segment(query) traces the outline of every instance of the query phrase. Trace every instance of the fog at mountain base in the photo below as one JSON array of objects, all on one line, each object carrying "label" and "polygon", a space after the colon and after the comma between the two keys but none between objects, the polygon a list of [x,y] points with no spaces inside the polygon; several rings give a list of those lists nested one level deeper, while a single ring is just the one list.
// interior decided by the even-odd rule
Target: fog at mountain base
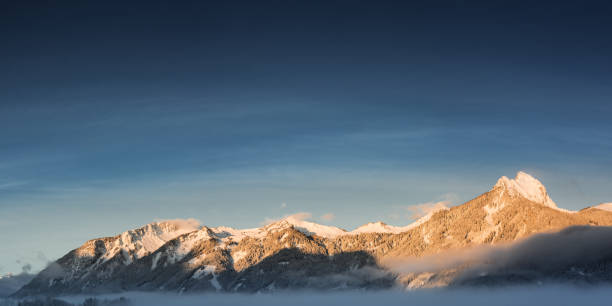
[{"label": "fog at mountain base", "polygon": [[[188,295],[145,293],[137,292],[96,296],[97,299],[117,300],[121,297],[127,298],[131,305],[175,305],[179,306],[202,305],[244,305],[255,306],[260,305],[273,306],[290,305],[294,306],[327,305],[349,305],[353,306],[368,305],[461,305],[471,306],[512,305],[608,305],[612,299],[612,287],[608,286],[594,287],[584,287],[557,285],[539,285],[541,286],[466,289],[439,289],[404,291],[388,290],[371,292],[361,291],[351,291],[335,293],[295,292],[286,292],[271,294],[255,294],[251,295],[233,294],[214,294]],[[68,303],[79,304],[91,296],[74,296],[60,298]]]}]

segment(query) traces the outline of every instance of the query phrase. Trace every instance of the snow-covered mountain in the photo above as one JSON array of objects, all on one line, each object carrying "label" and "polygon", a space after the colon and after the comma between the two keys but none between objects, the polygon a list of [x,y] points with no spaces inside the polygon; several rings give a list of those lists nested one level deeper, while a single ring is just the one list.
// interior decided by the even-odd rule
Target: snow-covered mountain
[{"label": "snow-covered mountain", "polygon": [[[151,223],[134,230],[130,230],[108,240],[104,247],[105,250],[99,259],[103,262],[110,260],[118,255],[122,256],[126,264],[150,254],[169,241],[179,236],[199,229],[200,227],[197,221],[193,220],[167,220],[169,221]],[[86,248],[81,250],[91,254],[92,249]]]},{"label": "snow-covered mountain", "polygon": [[293,226],[294,228],[307,235],[315,235],[326,238],[334,238],[338,236],[344,235],[347,233],[345,230],[335,227],[322,225],[300,219],[293,216],[290,216],[278,222],[270,225],[280,226],[284,228],[286,224]]},{"label": "snow-covered mountain", "polygon": [[513,180],[502,176],[491,190],[461,205],[432,212],[411,224],[401,227],[391,226],[380,222],[368,223],[352,231],[314,223],[292,216],[252,229],[235,229],[228,227],[209,228],[190,221],[174,221],[158,222],[112,237],[93,239],[56,261],[20,290],[17,295],[79,293],[136,290],[254,292],[296,288],[335,289],[348,288],[384,288],[399,285],[411,287],[429,286],[434,282],[422,274],[403,275],[389,269],[385,262],[394,258],[417,258],[440,253],[450,249],[459,249],[481,245],[497,245],[516,241],[538,233],[560,230],[575,225],[612,225],[612,213],[600,207],[593,207],[574,212],[558,208],[539,181],[526,173],[520,171]]}]

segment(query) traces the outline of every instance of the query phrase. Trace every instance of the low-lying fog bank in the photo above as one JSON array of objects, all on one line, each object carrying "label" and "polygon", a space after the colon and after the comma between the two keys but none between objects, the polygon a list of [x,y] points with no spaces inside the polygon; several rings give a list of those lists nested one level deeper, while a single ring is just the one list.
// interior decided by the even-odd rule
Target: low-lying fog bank
[{"label": "low-lying fog bank", "polygon": [[[92,304],[90,300],[88,305],[126,305],[125,301],[120,301],[121,296],[127,299],[127,305],[175,305],[179,306],[198,305],[242,305],[255,306],[259,305],[274,306],[350,305],[354,306],[365,305],[460,305],[472,306],[513,305],[609,305],[612,300],[612,286],[590,287],[548,286],[533,286],[531,287],[509,287],[466,289],[439,289],[404,291],[386,291],[370,292],[358,291],[335,293],[297,292],[292,293],[260,294],[251,295],[227,294],[180,295],[132,292],[128,293],[96,296],[97,301],[107,300],[107,303]],[[73,305],[82,305],[90,296],[72,296],[59,298]],[[17,301],[4,301],[1,305],[18,305]]]}]

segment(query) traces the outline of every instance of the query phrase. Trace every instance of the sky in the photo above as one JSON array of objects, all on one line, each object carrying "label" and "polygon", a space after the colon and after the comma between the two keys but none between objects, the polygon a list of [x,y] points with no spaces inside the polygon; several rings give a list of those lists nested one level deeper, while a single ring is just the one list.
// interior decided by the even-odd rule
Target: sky
[{"label": "sky", "polygon": [[596,1],[232,1],[131,2],[112,1],[0,2],[0,274],[19,273],[27,263],[35,271],[91,238],[114,235],[159,219],[194,218],[209,226],[256,227],[269,220],[297,213],[310,213],[313,221],[349,229],[378,220],[394,225],[406,225],[414,220],[414,206],[425,204],[459,205],[490,189],[502,174],[513,178],[517,171],[526,171],[542,181],[559,207],[573,210],[612,200],[612,18],[612,5]]}]

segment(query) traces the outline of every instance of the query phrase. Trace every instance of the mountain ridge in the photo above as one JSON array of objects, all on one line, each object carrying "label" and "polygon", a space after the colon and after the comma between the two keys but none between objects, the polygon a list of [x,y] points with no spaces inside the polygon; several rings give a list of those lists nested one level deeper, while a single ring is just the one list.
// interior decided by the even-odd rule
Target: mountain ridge
[{"label": "mountain ridge", "polygon": [[[559,209],[548,195],[544,186],[536,179],[520,171],[515,179],[500,178],[492,189],[461,205],[435,211],[404,227],[393,227],[380,222],[369,223],[349,232],[336,227],[321,225],[290,216],[258,228],[240,230],[227,227],[212,228],[201,226],[194,230],[193,223],[186,227],[177,226],[181,222],[161,223],[164,230],[158,231],[159,222],[112,237],[93,239],[67,254],[37,275],[35,279],[18,291],[16,295],[53,294],[136,290],[256,292],[292,288],[314,288],[324,283],[331,288],[377,288],[381,286],[428,286],[419,279],[402,278],[384,267],[384,260],[390,258],[417,258],[455,249],[462,249],[480,245],[492,245],[512,242],[539,233],[554,231],[577,225],[612,225],[612,212],[601,209],[586,209],[576,212]],[[169,239],[153,250],[165,238]]]}]

